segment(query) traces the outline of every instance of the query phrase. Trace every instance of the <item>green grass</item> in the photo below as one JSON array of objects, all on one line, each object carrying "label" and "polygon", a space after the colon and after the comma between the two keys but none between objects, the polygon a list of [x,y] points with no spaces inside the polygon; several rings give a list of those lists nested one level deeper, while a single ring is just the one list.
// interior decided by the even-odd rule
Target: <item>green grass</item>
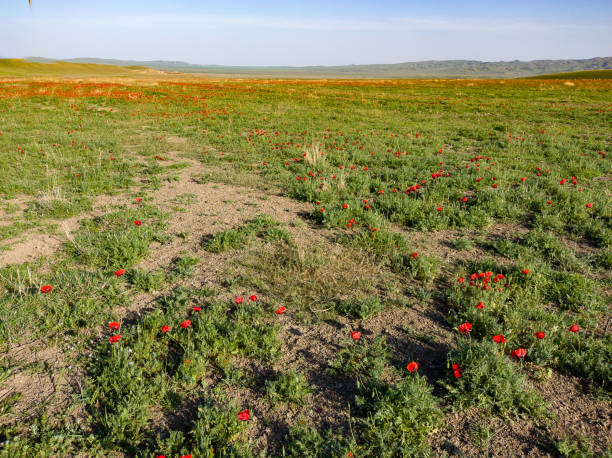
[{"label": "green grass", "polygon": [[[108,455],[227,456],[275,455],[310,456],[423,456],[443,453],[432,441],[447,419],[466,410],[531,423],[545,436],[547,410],[556,410],[549,389],[537,396],[535,386],[567,372],[605,399],[612,387],[612,342],[604,327],[610,304],[612,231],[609,84],[606,80],[537,80],[506,81],[282,81],[161,81],[154,85],[127,82],[0,82],[0,195],[8,201],[0,213],[3,255],[19,237],[25,241],[34,229],[61,237],[64,243],[52,256],[0,268],[0,347],[5,354],[0,377],[8,387],[16,377],[58,371],[53,365],[21,365],[11,357],[14,348],[41,342],[65,357],[81,389],[71,394],[70,408],[47,418],[44,404],[28,419],[19,410],[24,398],[13,395],[1,403],[6,423],[0,430],[0,448],[6,456]],[[584,441],[565,429],[566,441],[538,445],[537,454],[606,453],[587,424]],[[230,184],[219,202],[199,202],[201,187]],[[244,201],[234,193],[247,193],[242,220],[226,227],[225,209]],[[190,211],[197,211],[215,231],[179,227]],[[54,220],[79,217],[79,227],[66,236],[53,228]],[[492,433],[483,427],[473,434],[479,447],[492,453]],[[457,327],[466,322],[473,326],[469,335],[460,334]],[[174,193],[193,172],[200,178]],[[405,367],[412,358],[421,366],[414,374]],[[249,421],[237,418],[245,408],[252,412]],[[349,339],[350,329],[363,332],[358,340]],[[520,360],[511,356],[519,347],[526,352]],[[491,340],[496,334],[506,337],[502,345]],[[111,331],[108,323],[118,321],[121,329]]]},{"label": "green grass", "polygon": [[605,70],[600,70],[578,71],[558,73],[542,75],[534,76],[529,78],[536,79],[612,79],[612,70],[607,69]]}]

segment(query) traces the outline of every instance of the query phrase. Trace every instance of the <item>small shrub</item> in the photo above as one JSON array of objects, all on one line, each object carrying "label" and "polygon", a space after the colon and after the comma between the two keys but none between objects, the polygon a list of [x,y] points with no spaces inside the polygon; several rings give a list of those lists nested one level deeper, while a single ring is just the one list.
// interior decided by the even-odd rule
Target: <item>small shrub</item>
[{"label": "small shrub", "polygon": [[335,306],[338,313],[346,316],[364,319],[377,314],[382,310],[384,306],[377,297],[370,297],[366,298],[341,301]]},{"label": "small shrub", "polygon": [[374,382],[365,385],[360,389],[361,394],[356,398],[357,408],[367,416],[358,422],[359,440],[368,451],[367,455],[385,457],[426,455],[428,451],[427,439],[441,424],[444,414],[438,405],[439,401],[432,393],[433,389],[427,382],[425,377],[415,374],[408,374],[404,380],[398,383],[390,385],[384,385]]},{"label": "small shrub", "polygon": [[134,269],[128,273],[128,279],[133,286],[139,290],[146,292],[158,291],[162,289],[167,281],[164,272],[156,271],[147,272],[141,269]]},{"label": "small shrub", "polygon": [[312,392],[305,376],[296,372],[295,370],[291,370],[288,374],[280,374],[274,381],[266,381],[266,395],[270,400],[299,404],[303,404],[306,396]]},{"label": "small shrub", "polygon": [[354,377],[358,379],[378,378],[384,370],[390,358],[390,350],[384,336],[379,336],[369,343],[364,340],[350,342],[340,351],[336,360],[330,363],[329,371],[332,375]]},{"label": "small shrub", "polygon": [[324,436],[314,428],[299,424],[290,430],[285,439],[286,444],[283,447],[282,456],[295,457],[303,457],[322,458],[346,456],[350,450],[354,450],[356,446],[350,447],[349,443],[339,434],[334,434],[330,429]]},{"label": "small shrub", "polygon": [[493,410],[503,416],[523,416],[542,417],[545,413],[546,407],[542,399],[527,385],[524,377],[518,374],[511,360],[497,349],[497,344],[491,341],[476,342],[470,339],[461,339],[458,343],[457,349],[450,352],[448,356],[449,369],[454,363],[459,366],[461,373],[459,378],[455,377],[453,370],[449,370],[449,380],[445,385],[448,390],[451,400],[459,407],[478,406]]}]

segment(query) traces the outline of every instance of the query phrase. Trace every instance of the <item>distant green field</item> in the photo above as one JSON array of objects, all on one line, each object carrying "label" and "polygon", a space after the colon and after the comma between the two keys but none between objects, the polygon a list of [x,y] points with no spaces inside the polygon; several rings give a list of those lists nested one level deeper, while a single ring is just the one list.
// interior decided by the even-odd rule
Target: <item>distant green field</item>
[{"label": "distant green field", "polygon": [[30,62],[20,59],[0,59],[0,77],[27,77],[50,76],[88,77],[113,76],[133,76],[142,74],[143,71],[150,72],[151,70],[144,67],[122,67],[111,65],[79,63],[63,62],[44,63]]},{"label": "distant green field", "polygon": [[587,71],[569,72],[552,74],[542,75],[530,77],[532,79],[612,79],[612,70],[605,69],[607,70],[593,70]]}]

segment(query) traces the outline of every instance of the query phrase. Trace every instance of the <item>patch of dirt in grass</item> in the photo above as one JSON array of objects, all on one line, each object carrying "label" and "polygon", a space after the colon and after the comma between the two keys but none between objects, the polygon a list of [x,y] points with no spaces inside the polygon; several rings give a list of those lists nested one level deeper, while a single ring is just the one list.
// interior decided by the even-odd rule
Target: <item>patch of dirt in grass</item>
[{"label": "patch of dirt in grass", "polygon": [[0,245],[0,268],[10,264],[19,264],[24,262],[33,261],[43,256],[49,256],[53,254],[66,242],[70,240],[70,234],[78,228],[81,220],[98,216],[104,213],[107,207],[125,203],[125,196],[122,195],[110,196],[103,195],[97,197],[92,211],[82,213],[77,216],[61,220],[48,219],[44,220],[45,224],[51,225],[55,224],[59,227],[55,234],[49,233],[41,233],[39,228],[24,231],[19,237],[3,241]]},{"label": "patch of dirt in grass", "polygon": [[75,392],[77,379],[83,375],[78,368],[67,362],[65,354],[59,349],[55,347],[49,347],[38,341],[34,341],[11,348],[2,358],[2,363],[10,366],[12,370],[8,377],[2,383],[0,387],[0,399],[7,399],[11,396],[17,394],[21,396],[12,406],[8,412],[1,416],[0,424],[6,425],[17,421],[22,423],[43,413],[50,415],[66,408],[72,403],[71,394]]},{"label": "patch of dirt in grass", "polygon": [[[343,346],[354,344],[349,337],[352,330],[360,330],[363,338],[369,340],[380,335],[384,336],[392,349],[391,364],[401,369],[412,360],[419,361],[419,369],[431,382],[440,377],[441,368],[445,367],[445,359],[450,343],[450,333],[434,318],[423,314],[423,310],[400,307],[389,307],[378,315],[365,320],[357,320],[342,317],[310,326],[304,325],[292,318],[290,311],[273,319],[282,327],[279,337],[282,343],[282,356],[275,364],[265,364],[245,359],[237,361],[238,366],[255,381],[256,388],[243,388],[229,387],[225,392],[243,407],[251,409],[256,418],[248,431],[249,440],[257,452],[267,447],[268,453],[280,453],[284,438],[290,428],[302,420],[324,431],[330,428],[344,430],[345,436],[350,434],[349,416],[354,416],[356,410],[354,402],[356,391],[354,380],[330,375],[326,371]],[[292,369],[305,374],[313,393],[309,395],[304,407],[282,403],[273,405],[264,397],[266,380],[273,379],[276,373],[286,373]],[[426,343],[414,336],[429,336]]]},{"label": "patch of dirt in grass", "polygon": [[[554,444],[564,439],[575,439],[580,436],[587,438],[591,448],[597,454],[604,454],[612,444],[612,406],[607,402],[598,399],[586,392],[580,380],[575,377],[554,372],[549,382],[530,382],[549,405],[550,418],[539,424],[529,419],[523,419],[511,421],[498,418],[475,408],[448,414],[445,428],[432,438],[432,444],[437,454],[447,453],[452,456],[537,456],[551,457],[560,456]],[[479,431],[488,430],[488,434],[479,436]]]},{"label": "patch of dirt in grass", "polygon": [[43,256],[48,256],[54,253],[64,242],[61,237],[43,233],[29,233],[24,241],[15,243],[8,246],[4,245],[0,254],[0,268],[12,264],[20,264],[25,262],[32,261]]},{"label": "patch of dirt in grass", "polygon": [[[447,229],[433,232],[409,231],[402,228],[396,228],[407,238],[411,248],[418,252],[423,252],[438,257],[446,267],[451,268],[458,262],[468,259],[473,260],[488,258],[493,258],[502,265],[510,262],[504,257],[498,255],[479,246],[477,241],[483,239],[489,241],[500,239],[516,240],[529,232],[528,228],[521,224],[495,223],[485,230],[470,229],[466,230]],[[460,250],[453,247],[453,242],[460,238],[472,241],[472,246],[466,250]]]}]

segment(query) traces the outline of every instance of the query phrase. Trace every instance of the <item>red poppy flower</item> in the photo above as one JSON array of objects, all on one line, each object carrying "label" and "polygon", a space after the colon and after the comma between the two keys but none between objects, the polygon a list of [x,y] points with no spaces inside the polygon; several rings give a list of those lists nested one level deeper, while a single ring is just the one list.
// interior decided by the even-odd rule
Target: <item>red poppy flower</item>
[{"label": "red poppy flower", "polygon": [[521,181],[523,182],[526,181],[526,177],[521,177]]},{"label": "red poppy flower", "polygon": [[108,326],[109,326],[110,330],[115,330],[120,328],[120,323],[118,322],[110,322]]},{"label": "red poppy flower", "polygon": [[244,297],[240,296],[235,299],[235,303],[239,305],[243,303],[243,298]]},{"label": "red poppy flower", "polygon": [[518,348],[518,349],[512,351],[511,354],[514,358],[519,359],[523,358],[526,354],[526,350],[522,348]]},{"label": "red poppy flower", "polygon": [[413,372],[417,370],[419,366],[417,362],[413,361],[406,366],[406,368],[408,371]]},{"label": "red poppy flower", "polygon": [[463,277],[459,277],[458,280],[459,283],[463,283],[465,279]]},{"label": "red poppy flower", "polygon": [[343,209],[347,209],[348,208],[348,204],[344,204],[343,207]]},{"label": "red poppy flower", "polygon": [[115,343],[121,340],[122,336],[118,334],[118,335],[113,336],[109,338],[109,340],[111,343]]},{"label": "red poppy flower", "polygon": [[180,323],[180,326],[184,328],[187,328],[191,326],[191,321],[189,320],[185,320],[184,322]]},{"label": "red poppy flower", "polygon": [[200,312],[202,309],[202,307],[198,306],[193,306],[192,309],[194,312]]},{"label": "red poppy flower", "polygon": [[472,331],[472,327],[471,323],[467,322],[458,326],[458,330],[462,333],[464,334],[468,334]]},{"label": "red poppy flower", "polygon": [[124,275],[126,271],[124,270],[126,269],[120,269],[114,272],[115,276],[120,276]]},{"label": "red poppy flower", "polygon": [[576,324],[572,325],[569,329],[570,331],[575,333],[579,331],[580,329],[580,327]]},{"label": "red poppy flower", "polygon": [[525,275],[527,275],[531,272],[530,271],[529,269],[524,269],[520,271],[522,272],[521,273]]},{"label": "red poppy flower", "polygon": [[360,339],[361,335],[361,332],[357,331],[351,331],[350,334],[351,338],[356,341],[356,340]]},{"label": "red poppy flower", "polygon": [[246,409],[238,413],[238,419],[242,421],[248,421],[250,418],[250,413],[249,409]]},{"label": "red poppy flower", "polygon": [[412,258],[415,259],[418,257],[418,253],[417,252],[413,252],[411,255]]},{"label": "red poppy flower", "polygon": [[460,200],[465,203],[465,201],[466,203],[468,199],[467,198],[467,197],[464,197]]},{"label": "red poppy flower", "polygon": [[137,220],[135,220],[134,223],[135,225],[139,226],[143,223],[141,221]]},{"label": "red poppy flower", "polygon": [[436,209],[439,213],[440,212],[443,211],[443,207],[441,206]]},{"label": "red poppy flower", "polygon": [[280,307],[274,312],[279,315],[283,314],[286,310],[287,309],[283,306]]},{"label": "red poppy flower", "polygon": [[591,208],[593,205],[593,203],[587,203],[586,206],[587,208]]},{"label": "red poppy flower", "polygon": [[478,308],[476,309],[482,309],[484,308],[484,304],[483,302],[479,302],[476,307]]},{"label": "red poppy flower", "polygon": [[499,335],[493,336],[493,338],[494,342],[499,343],[504,343],[506,342],[506,338],[502,335],[501,334]]},{"label": "red poppy flower", "polygon": [[258,299],[256,295],[251,295],[249,298],[250,301],[253,302],[257,301],[257,299]]},{"label": "red poppy flower", "polygon": [[462,375],[462,374],[461,370],[457,370],[453,371],[453,373],[456,378],[460,378]]},{"label": "red poppy flower", "polygon": [[162,331],[160,332],[166,333],[171,329],[169,325],[163,325],[165,326],[161,326],[160,330]]},{"label": "red poppy flower", "polygon": [[50,285],[43,285],[40,290],[42,294],[43,293],[47,293],[51,292],[52,288],[52,286]]},{"label": "red poppy flower", "polygon": [[548,200],[550,201],[546,201],[548,202],[546,203],[550,205],[554,203],[553,202],[552,200]]},{"label": "red poppy flower", "polygon": [[142,199],[141,198],[137,198],[136,201],[137,202],[141,202]]},{"label": "red poppy flower", "polygon": [[539,331],[535,333],[535,337],[539,339],[544,339],[545,337],[545,333],[541,331]]}]

